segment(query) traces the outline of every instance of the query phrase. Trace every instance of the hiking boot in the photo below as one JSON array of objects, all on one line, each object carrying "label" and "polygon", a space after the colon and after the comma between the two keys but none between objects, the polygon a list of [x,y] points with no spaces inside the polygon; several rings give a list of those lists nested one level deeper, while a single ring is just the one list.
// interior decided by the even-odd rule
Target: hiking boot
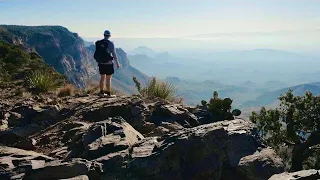
[{"label": "hiking boot", "polygon": [[109,98],[116,98],[116,95],[108,95]]},{"label": "hiking boot", "polygon": [[102,91],[100,91],[98,95],[100,97],[107,97],[108,95]]},{"label": "hiking boot", "polygon": [[116,98],[116,95],[112,95],[111,92],[106,92],[107,97],[110,98]]}]

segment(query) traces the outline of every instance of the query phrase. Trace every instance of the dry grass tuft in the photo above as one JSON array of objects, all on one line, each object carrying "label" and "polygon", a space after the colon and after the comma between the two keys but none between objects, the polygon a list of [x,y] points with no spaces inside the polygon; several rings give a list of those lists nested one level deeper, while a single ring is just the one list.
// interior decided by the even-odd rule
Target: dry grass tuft
[{"label": "dry grass tuft", "polygon": [[77,91],[77,88],[75,87],[71,84],[68,84],[58,90],[57,96],[59,97],[74,96]]}]

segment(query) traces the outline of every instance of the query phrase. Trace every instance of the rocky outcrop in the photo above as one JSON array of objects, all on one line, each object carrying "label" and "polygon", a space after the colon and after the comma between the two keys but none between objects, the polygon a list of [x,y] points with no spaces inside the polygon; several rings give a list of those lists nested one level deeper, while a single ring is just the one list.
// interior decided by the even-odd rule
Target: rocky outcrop
[{"label": "rocky outcrop", "polygon": [[200,125],[196,116],[188,111],[186,108],[182,107],[182,105],[178,104],[170,104],[170,105],[162,103],[158,102],[160,103],[156,103],[153,108],[154,110],[153,116],[154,115],[155,116],[154,121],[157,123],[166,122],[170,122],[170,123],[174,122],[178,122],[180,124],[184,127],[194,127]]},{"label": "rocky outcrop", "polygon": [[101,165],[98,163],[91,162],[83,159],[73,159],[69,161],[52,161],[45,164],[44,167],[28,171],[24,178],[26,180],[35,180],[56,179],[63,179],[70,178],[72,179],[79,178],[79,176],[86,176],[92,179],[99,177],[102,172]]},{"label": "rocky outcrop", "polygon": [[[200,126],[190,129],[184,129],[168,137],[153,144],[153,148],[150,148],[150,143],[146,143],[147,148],[143,148],[144,143],[139,147],[134,148],[131,156],[140,158],[135,158],[130,162],[128,166],[133,177],[144,179],[217,179],[247,179],[247,172],[242,172],[239,163],[241,158],[254,154],[258,150],[259,144],[253,134],[253,125],[247,121],[241,120],[236,120],[232,121],[226,121]],[[275,156],[270,159],[270,163],[274,163]],[[273,174],[267,174],[263,178],[268,178]],[[232,170],[233,174],[229,174]],[[249,173],[255,173],[250,171]]]},{"label": "rocky outcrop", "polygon": [[287,172],[280,174],[273,175],[269,180],[319,180],[320,178],[320,171],[318,170],[310,169],[312,170],[306,170],[290,173]]},{"label": "rocky outcrop", "polygon": [[[254,126],[251,122],[240,119],[204,124],[197,115],[191,112],[198,112],[196,107],[188,107],[178,104],[173,104],[163,101],[152,102],[143,100],[137,96],[112,98],[99,98],[95,96],[85,96],[51,100],[60,103],[48,105],[48,101],[38,101],[30,99],[26,101],[8,104],[3,111],[8,120],[8,129],[0,133],[1,142],[6,145],[13,146],[34,151],[26,151],[13,148],[13,150],[31,154],[27,156],[15,155],[0,150],[0,154],[2,171],[0,177],[15,179],[49,179],[99,179],[221,179],[260,180],[269,178],[274,174],[283,172],[284,166],[281,160],[272,149],[263,146],[257,137]],[[51,110],[53,106],[59,106],[55,110]],[[15,123],[10,123],[11,119]],[[8,118],[12,116],[16,118]]]},{"label": "rocky outcrop", "polygon": [[10,177],[19,176],[17,177],[21,176],[23,177],[25,173],[33,169],[41,168],[44,167],[45,163],[53,160],[53,158],[46,156],[42,154],[31,151],[27,151],[15,148],[3,146],[0,146],[0,179],[10,179]]},{"label": "rocky outcrop", "polygon": [[89,129],[83,134],[81,139],[76,146],[78,145],[78,148],[72,149],[68,157],[72,156],[76,157],[80,157],[91,160],[104,156],[104,155],[127,149],[140,140],[142,140],[144,137],[129,124],[121,118],[114,118],[109,120],[93,123]]},{"label": "rocky outcrop", "polygon": [[274,174],[277,174],[284,171],[284,166],[285,166],[283,162],[276,154],[274,150],[269,148],[266,148],[262,150],[251,155],[241,158],[238,165],[240,169],[245,175],[248,179],[257,180],[262,180],[266,179]]}]

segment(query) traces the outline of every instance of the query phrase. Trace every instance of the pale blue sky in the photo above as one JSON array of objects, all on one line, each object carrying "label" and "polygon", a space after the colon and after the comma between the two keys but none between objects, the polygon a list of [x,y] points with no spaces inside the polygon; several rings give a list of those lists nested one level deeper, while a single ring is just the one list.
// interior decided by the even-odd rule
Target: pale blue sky
[{"label": "pale blue sky", "polygon": [[103,0],[13,0],[0,0],[0,24],[41,25],[61,25],[66,27],[71,31],[79,33],[83,37],[97,37],[101,36],[104,29],[110,29],[114,37],[134,37],[138,38],[165,37],[176,37],[216,33],[233,33],[262,32],[266,33],[282,31],[286,32],[290,31],[302,33],[306,33],[313,31],[320,30],[320,0],[223,0],[219,1],[213,0]]}]

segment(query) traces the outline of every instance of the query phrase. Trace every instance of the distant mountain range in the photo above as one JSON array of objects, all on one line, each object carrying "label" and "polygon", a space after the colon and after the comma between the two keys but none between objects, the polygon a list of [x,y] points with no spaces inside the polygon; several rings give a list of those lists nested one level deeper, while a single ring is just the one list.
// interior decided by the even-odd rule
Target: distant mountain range
[{"label": "distant mountain range", "polygon": [[150,48],[149,48],[145,46],[140,46],[136,48],[131,51],[128,52],[128,55],[145,55],[153,58],[158,54],[155,51]]},{"label": "distant mountain range", "polygon": [[[188,104],[199,104],[201,100],[207,100],[212,97],[213,91],[218,91],[221,97],[231,97],[234,101],[234,106],[243,108],[252,107],[258,107],[274,103],[280,94],[279,92],[284,92],[290,87],[298,91],[298,93],[308,90],[307,86],[303,86],[304,88],[291,87],[292,84],[297,84],[301,82],[312,81],[317,79],[317,71],[311,71],[309,65],[313,66],[313,70],[317,69],[316,63],[320,64],[314,59],[297,54],[281,50],[261,49],[242,51],[238,51],[216,52],[208,55],[213,60],[203,59],[191,59],[175,57],[169,53],[156,52],[147,47],[139,47],[130,52],[129,58],[132,65],[138,69],[150,75],[160,77],[178,87],[178,94],[184,97],[184,101]],[[310,88],[313,92],[318,92],[314,89]]]},{"label": "distant mountain range", "polygon": [[278,100],[277,100],[280,96],[281,94],[285,94],[289,89],[293,90],[293,94],[298,95],[303,95],[308,91],[312,92],[315,95],[320,95],[320,82],[316,82],[312,83],[302,84],[285,88],[284,88],[277,90],[264,93],[260,95],[254,100],[248,101],[243,103],[243,106],[248,107],[256,107],[267,106],[276,105]]},{"label": "distant mountain range", "polygon": [[[89,82],[93,80],[97,80],[99,77],[96,60],[95,62],[93,55],[95,48],[92,42],[84,42],[82,38],[77,35],[79,34],[70,32],[67,28],[60,26],[27,26],[5,25],[0,25],[0,40],[13,44],[18,45],[30,52],[33,51],[39,53],[46,63],[55,68],[59,72],[66,75],[71,82],[79,87],[84,87]],[[136,91],[132,80],[132,76],[134,75],[143,83],[147,82],[148,76],[147,76],[131,66],[125,52],[121,49],[117,49],[117,53],[119,57],[119,60],[123,67],[121,70],[117,71],[113,80],[115,86],[120,88],[124,92],[130,93]]]}]

